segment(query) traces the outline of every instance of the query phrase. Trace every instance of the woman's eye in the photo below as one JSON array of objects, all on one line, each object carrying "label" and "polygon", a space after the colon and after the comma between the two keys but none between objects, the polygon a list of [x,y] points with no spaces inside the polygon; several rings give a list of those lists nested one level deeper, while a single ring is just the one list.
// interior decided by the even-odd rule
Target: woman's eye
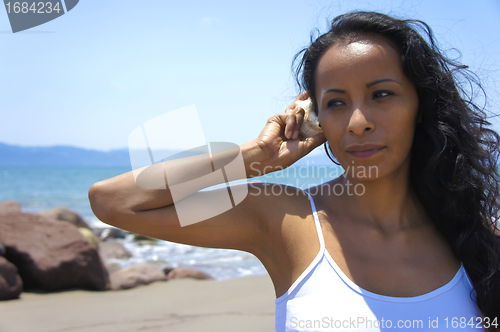
[{"label": "woman's eye", "polygon": [[374,99],[383,98],[389,96],[394,95],[394,93],[390,91],[386,91],[385,90],[381,91],[376,91],[373,95]]},{"label": "woman's eye", "polygon": [[338,100],[331,100],[327,103],[327,107],[329,108],[332,107],[336,107],[342,105],[343,103],[342,101]]}]

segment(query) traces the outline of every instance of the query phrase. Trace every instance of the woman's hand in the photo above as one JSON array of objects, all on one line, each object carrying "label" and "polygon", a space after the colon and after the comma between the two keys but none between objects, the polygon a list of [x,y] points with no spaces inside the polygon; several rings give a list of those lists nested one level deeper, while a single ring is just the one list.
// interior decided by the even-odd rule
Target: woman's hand
[{"label": "woman's hand", "polygon": [[285,113],[289,115],[287,119],[285,130],[285,137],[289,139],[299,139],[300,129],[304,119],[305,113],[304,109],[300,107],[296,107],[295,103],[299,100],[307,100],[309,97],[308,91],[305,92],[297,96],[291,104],[286,108]]},{"label": "woman's hand", "polygon": [[[293,102],[288,106],[284,113],[277,114],[268,119],[267,124],[256,140],[261,149],[266,155],[266,166],[271,166],[271,172],[280,170],[288,167],[326,141],[326,139],[323,133],[307,138],[303,137],[299,132],[304,119],[305,111],[299,107],[295,107],[296,100],[306,100],[308,97],[308,92],[306,91],[295,98]],[[270,171],[265,171],[262,175]]]}]

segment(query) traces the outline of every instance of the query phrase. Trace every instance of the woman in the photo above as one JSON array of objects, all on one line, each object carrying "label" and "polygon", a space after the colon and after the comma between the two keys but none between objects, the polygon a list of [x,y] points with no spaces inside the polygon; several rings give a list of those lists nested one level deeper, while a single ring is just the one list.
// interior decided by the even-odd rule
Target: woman
[{"label": "woman", "polygon": [[[259,258],[271,276],[276,292],[276,331],[316,331],[361,329],[373,331],[389,328],[483,330],[498,331],[500,308],[500,236],[494,232],[498,208],[498,174],[495,167],[499,135],[486,127],[485,115],[455,83],[454,75],[467,69],[446,59],[438,50],[427,25],[419,21],[402,21],[374,12],[354,12],[334,18],[330,31],[320,36],[305,50],[297,70],[298,82],[306,91],[295,100],[311,98],[323,132],[307,140],[299,134],[305,112],[293,102],[285,112],[271,117],[257,139],[240,146],[248,178],[289,166],[326,141],[341,167],[355,166],[356,170],[303,192],[265,190],[277,184],[248,184],[248,196],[232,209],[196,224],[180,227],[170,190],[140,189],[131,172],[94,184],[89,192],[92,208],[99,219],[114,226],[160,239],[199,246],[245,250]],[[197,170],[196,158],[186,158],[181,161],[170,161],[166,167]],[[430,42],[426,42],[415,30],[422,27]],[[228,156],[221,152],[212,158],[223,161]],[[363,188],[362,193],[348,192],[357,185]],[[346,189],[339,194],[339,185]]]}]

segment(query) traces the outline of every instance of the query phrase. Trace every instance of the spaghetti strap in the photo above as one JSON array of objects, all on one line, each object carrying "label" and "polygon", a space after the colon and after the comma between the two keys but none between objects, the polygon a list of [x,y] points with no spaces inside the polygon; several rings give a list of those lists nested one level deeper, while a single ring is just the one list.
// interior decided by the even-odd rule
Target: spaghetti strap
[{"label": "spaghetti strap", "polygon": [[304,191],[309,197],[313,213],[313,215],[317,232],[320,244],[320,252],[322,252],[324,250],[325,246],[324,239],[321,227],[313,199],[311,195],[308,192]]}]

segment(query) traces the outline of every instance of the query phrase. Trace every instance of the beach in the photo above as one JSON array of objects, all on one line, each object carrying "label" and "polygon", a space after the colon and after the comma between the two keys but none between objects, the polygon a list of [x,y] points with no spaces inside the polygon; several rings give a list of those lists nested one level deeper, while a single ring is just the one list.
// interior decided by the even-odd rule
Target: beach
[{"label": "beach", "polygon": [[177,332],[204,331],[237,331],[241,332],[274,331],[274,290],[270,276],[252,276],[220,281],[212,280],[181,279],[154,283],[126,290],[101,292],[76,289],[67,291],[42,293],[34,292],[23,292],[18,300],[0,301],[0,332],[57,332],[70,331],[74,332],[161,331]]}]

